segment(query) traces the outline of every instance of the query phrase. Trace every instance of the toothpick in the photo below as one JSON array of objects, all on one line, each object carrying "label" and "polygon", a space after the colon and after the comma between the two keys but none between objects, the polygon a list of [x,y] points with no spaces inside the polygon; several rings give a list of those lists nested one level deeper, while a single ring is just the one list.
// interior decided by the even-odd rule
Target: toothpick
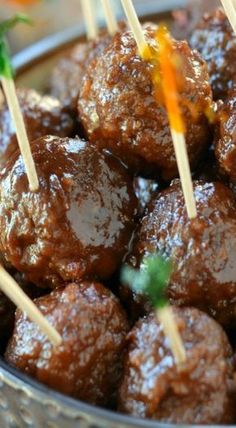
[{"label": "toothpick", "polygon": [[222,5],[230,23],[232,27],[235,34],[236,36],[236,14],[235,5],[234,5],[232,0],[221,0]]},{"label": "toothpick", "polygon": [[186,352],[179,332],[176,323],[173,312],[171,306],[167,305],[166,307],[160,308],[156,310],[156,315],[163,328],[164,334],[168,339],[170,343],[170,348],[171,348],[177,365],[180,365],[186,361]]},{"label": "toothpick", "polygon": [[140,56],[142,57],[143,53],[144,50],[147,45],[142,27],[140,23],[133,5],[132,0],[121,0],[122,5],[124,10],[129,24],[134,36],[135,40],[137,44]]},{"label": "toothpick", "polygon": [[15,85],[13,79],[2,76],[1,79],[2,85],[4,92],[8,105],[9,110],[11,114],[13,122],[15,126],[16,134],[18,142],[23,159],[29,183],[30,190],[35,191],[38,189],[39,185],[37,174],[28,138],[21,110],[19,104],[16,91]]},{"label": "toothpick", "polygon": [[186,206],[187,212],[189,219],[193,219],[197,217],[197,212],[193,186],[188,156],[186,145],[185,135],[183,133],[177,132],[171,127],[171,132],[176,158],[179,173],[183,192]]},{"label": "toothpick", "polygon": [[42,331],[48,338],[54,346],[58,346],[62,343],[62,339],[58,332],[55,329],[42,314],[37,307],[33,302],[23,291],[20,287],[7,271],[0,265],[0,288],[14,304],[27,314],[28,318],[32,321],[36,323]]},{"label": "toothpick", "polygon": [[135,293],[147,296],[154,308],[156,316],[162,326],[164,334],[169,339],[169,344],[177,365],[179,365],[186,361],[186,354],[180,333],[177,326],[173,311],[166,297],[166,289],[170,280],[172,271],[171,262],[163,258],[163,256],[154,253],[151,255],[143,258],[140,269],[136,270],[128,266],[124,266],[121,271],[121,282],[126,285],[128,285]]},{"label": "toothpick", "polygon": [[159,50],[159,61],[162,81],[162,85],[170,126],[171,133],[177,162],[178,169],[184,196],[187,212],[189,219],[193,219],[197,217],[197,211],[192,180],[190,167],[187,150],[185,135],[185,128],[180,108],[176,77],[176,71],[174,68],[172,46],[167,30],[163,27],[159,27],[157,34],[157,39]]},{"label": "toothpick", "polygon": [[[191,174],[187,151],[185,136],[183,130],[184,126],[181,125],[181,128],[176,130],[172,125],[173,121],[173,116],[171,113],[174,109],[174,113],[178,112],[178,124],[182,121],[180,115],[180,110],[178,105],[177,92],[175,86],[175,81],[172,79],[165,84],[165,79],[170,76],[165,76],[165,71],[163,71],[164,93],[167,103],[167,110],[170,121],[171,134],[173,141],[179,173],[186,205],[187,212],[190,219],[196,218],[197,212],[194,194]],[[138,47],[140,56],[145,60],[151,59],[153,58],[148,58],[150,51],[144,37],[144,33],[131,0],[121,0],[124,9]],[[166,52],[162,53],[160,45],[160,66],[162,67],[164,61],[168,69],[168,73],[173,72],[170,69],[170,64],[167,57]],[[170,83],[172,87],[168,87]]]},{"label": "toothpick", "polygon": [[110,2],[110,0],[101,0],[102,2],[103,7],[106,21],[108,29],[109,34],[112,36],[118,32],[118,26],[117,21],[113,12]]},{"label": "toothpick", "polygon": [[87,36],[88,40],[93,40],[97,38],[98,34],[98,28],[96,18],[96,12],[92,6],[92,0],[81,0],[81,5],[84,18],[86,27]]}]

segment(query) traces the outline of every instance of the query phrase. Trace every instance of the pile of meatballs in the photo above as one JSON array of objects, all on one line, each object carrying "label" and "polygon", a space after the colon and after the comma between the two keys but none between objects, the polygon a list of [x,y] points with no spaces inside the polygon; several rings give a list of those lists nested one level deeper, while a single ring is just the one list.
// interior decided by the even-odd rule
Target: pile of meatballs
[{"label": "pile of meatballs", "polygon": [[[186,139],[193,180],[198,216],[193,220],[188,219],[174,152],[166,110],[154,95],[152,80],[152,65],[139,58],[134,36],[124,23],[113,38],[103,31],[97,40],[78,44],[61,58],[51,74],[48,93],[42,95],[31,89],[18,89],[18,95],[27,128],[40,185],[38,192],[31,192],[7,105],[3,101],[0,111],[0,247],[1,261],[62,337],[62,345],[54,347],[36,325],[2,295],[0,299],[1,325],[0,329],[1,351],[8,363],[53,389],[80,400],[138,417],[183,424],[231,424],[236,422],[236,104],[236,38],[222,9],[217,9],[211,14],[204,15],[187,41],[173,39],[174,50],[180,55],[182,79],[181,106],[186,126]],[[146,296],[135,293],[126,285],[120,283],[120,270],[124,264],[140,268],[143,258],[156,252],[171,260],[173,268],[167,291],[187,355],[186,362],[177,367],[167,339]],[[153,44],[157,27],[153,22],[142,25],[147,42]],[[205,111],[212,111],[211,121]],[[194,115],[189,107],[194,104]]]}]

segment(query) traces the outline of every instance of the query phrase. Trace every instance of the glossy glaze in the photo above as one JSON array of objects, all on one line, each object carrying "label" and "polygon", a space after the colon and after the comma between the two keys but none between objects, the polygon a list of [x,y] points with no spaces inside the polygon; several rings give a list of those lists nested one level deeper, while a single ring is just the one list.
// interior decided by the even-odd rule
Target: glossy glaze
[{"label": "glossy glaze", "polygon": [[[172,140],[168,124],[168,118],[162,103],[155,100],[151,78],[151,72],[152,66],[140,59],[132,33],[128,31],[121,34],[117,34],[102,56],[93,62],[88,69],[83,81],[78,104],[80,117],[85,130],[91,141],[98,141],[101,147],[108,147],[123,160],[134,170],[143,173],[168,179],[178,175]],[[181,81],[182,95],[185,99],[194,103],[196,116],[194,119],[188,108],[182,105],[187,128],[187,142],[191,163],[195,164],[204,151],[209,141],[209,131],[207,121],[203,112],[211,101],[211,93],[206,65],[197,53],[191,51],[187,42],[176,42],[174,44],[176,52],[180,55],[182,61],[181,68]],[[154,36],[156,28],[153,24],[153,27],[148,26],[146,30],[146,37],[150,44],[154,45]]]},{"label": "glossy glaze", "polygon": [[236,59],[236,38],[228,19],[222,9],[218,9],[210,14],[207,12],[197,25],[190,39],[190,45],[199,51],[207,63],[210,76],[210,81],[215,99],[222,99],[226,98],[228,90],[232,88],[236,83],[235,63]]},{"label": "glossy glaze", "polygon": [[[73,121],[68,112],[64,110],[61,103],[55,98],[47,95],[43,96],[32,89],[18,89],[17,92],[21,109],[26,126],[28,137],[30,142],[42,136],[50,134],[59,136],[60,137],[68,137],[72,135],[74,127]],[[6,162],[11,155],[15,151],[18,146],[15,130],[7,105],[3,103],[0,109],[0,121],[1,125],[0,130],[0,162],[2,163]]]},{"label": "glossy glaze", "polygon": [[235,323],[236,287],[236,267],[235,263],[236,255],[236,207],[235,198],[231,190],[221,183],[194,182],[194,190],[197,207],[198,217],[192,221],[188,219],[181,187],[179,181],[174,181],[168,189],[162,192],[152,202],[148,213],[142,220],[132,255],[130,257],[130,262],[137,265],[143,257],[156,250],[173,261],[173,270],[168,288],[168,294],[172,302],[178,305],[190,305],[198,307],[211,314],[224,324]]},{"label": "glossy glaze", "polygon": [[164,337],[162,327],[156,319],[156,315],[152,313],[146,318],[139,320],[127,337],[128,351],[125,363],[125,369],[119,393],[120,410],[135,416],[153,418],[169,423],[192,424],[233,423],[235,411],[233,397],[235,393],[235,384],[233,378],[232,350],[223,329],[212,319],[205,314],[195,309],[183,308],[175,308],[174,312],[176,320],[187,354],[187,360],[178,370],[170,350],[168,341]]},{"label": "glossy glaze", "polygon": [[225,102],[219,102],[218,104],[217,125],[215,135],[215,139],[214,143],[215,149],[215,155],[218,162],[219,167],[224,175],[235,185],[236,183],[236,135],[235,131],[236,127],[236,86],[234,91],[232,90],[229,95]]},{"label": "glossy glaze", "polygon": [[77,113],[77,102],[83,78],[89,64],[93,59],[100,55],[111,40],[110,35],[104,34],[96,40],[88,41],[84,43],[79,43],[69,51],[67,55],[60,59],[52,71],[50,78],[49,89],[52,94],[59,99],[66,108],[70,109],[72,113]]},{"label": "glossy glaze", "polygon": [[128,323],[125,315],[118,301],[113,294],[102,285],[94,282],[84,282],[79,284],[71,284],[64,288],[58,289],[47,296],[34,300],[37,306],[62,336],[63,342],[59,347],[54,347],[42,333],[36,325],[28,320],[25,314],[17,310],[14,334],[8,345],[5,357],[10,364],[54,389],[92,404],[107,405],[114,401],[118,382],[121,375],[122,357],[125,336],[128,330]]},{"label": "glossy glaze", "polygon": [[40,286],[49,286],[54,287],[62,283],[81,279],[83,277],[92,277],[109,278],[120,264],[123,256],[127,250],[134,226],[137,202],[134,194],[132,179],[120,162],[108,154],[100,152],[92,145],[78,139],[64,139],[48,136],[35,141],[31,146],[40,184],[39,190],[34,193],[29,191],[28,183],[21,155],[16,152],[0,175],[0,195],[1,199],[0,210],[0,248],[5,258],[29,280]]}]

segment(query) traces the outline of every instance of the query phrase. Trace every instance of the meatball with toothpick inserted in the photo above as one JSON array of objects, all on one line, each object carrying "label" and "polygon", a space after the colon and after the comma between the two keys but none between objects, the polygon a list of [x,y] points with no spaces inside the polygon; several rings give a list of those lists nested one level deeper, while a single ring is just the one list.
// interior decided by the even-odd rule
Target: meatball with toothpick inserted
[{"label": "meatball with toothpick inserted", "polygon": [[[137,46],[131,31],[126,31],[121,33],[117,33],[108,47],[104,50],[103,55],[96,59],[89,67],[84,77],[78,101],[78,108],[80,120],[90,141],[94,141],[102,147],[106,147],[119,157],[135,172],[147,176],[159,177],[168,180],[178,176],[178,172],[174,149],[166,110],[163,103],[161,91],[157,95],[152,83],[152,65],[139,57],[137,50]],[[186,42],[173,40],[174,51],[179,65],[179,72],[178,80],[180,89],[181,103],[186,125],[186,140],[190,162],[194,167],[205,151],[210,141],[210,131],[208,121],[205,114],[211,106],[212,96],[206,64],[196,51],[192,51]],[[157,27],[153,25],[144,27],[147,43],[154,49],[158,49],[156,38]]]},{"label": "meatball with toothpick inserted", "polygon": [[35,192],[30,192],[21,155],[16,151],[0,174],[0,247],[5,260],[25,275],[26,279],[40,286],[56,287],[62,283],[74,281],[84,278],[109,278],[119,266],[128,248],[135,224],[137,209],[137,202],[134,192],[132,179],[123,165],[109,153],[98,151],[96,147],[78,138],[72,139],[46,136],[31,143],[31,148],[39,179],[39,189]]}]

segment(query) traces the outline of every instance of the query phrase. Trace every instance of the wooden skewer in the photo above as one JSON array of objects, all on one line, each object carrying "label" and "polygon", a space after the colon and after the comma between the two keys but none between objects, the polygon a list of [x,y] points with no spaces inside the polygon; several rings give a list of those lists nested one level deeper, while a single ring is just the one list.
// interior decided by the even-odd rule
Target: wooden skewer
[{"label": "wooden skewer", "polygon": [[[175,151],[178,168],[182,186],[187,210],[188,216],[191,219],[196,218],[197,212],[193,189],[192,179],[191,174],[186,145],[185,137],[183,132],[177,132],[171,125],[171,132]],[[128,20],[131,28],[133,32],[139,51],[141,57],[146,59],[145,52],[148,53],[147,46],[142,28],[131,0],[121,0]],[[170,113],[167,106],[168,115],[170,116]],[[160,59],[160,64],[162,62]]]},{"label": "wooden skewer", "polygon": [[21,110],[19,104],[18,100],[14,81],[10,78],[2,77],[1,78],[2,85],[7,102],[8,106],[10,112],[15,126],[17,138],[20,149],[23,159],[29,183],[30,190],[35,191],[38,189],[39,185],[37,174],[28,138]]},{"label": "wooden skewer", "polygon": [[177,132],[172,128],[171,129],[172,139],[173,141],[178,169],[180,177],[183,192],[186,206],[187,212],[189,219],[193,219],[197,217],[197,211],[195,199],[191,174],[188,156],[186,145],[185,137],[183,133]]},{"label": "wooden skewer", "polygon": [[62,340],[61,336],[42,314],[37,307],[33,302],[23,291],[20,287],[7,271],[0,265],[0,288],[7,297],[14,302],[16,306],[26,313],[29,318],[38,325],[44,334],[46,334],[49,339],[53,345],[58,346],[61,344]]},{"label": "wooden skewer", "polygon": [[236,13],[235,6],[232,0],[221,0],[221,2],[226,14],[231,25],[236,36]]},{"label": "wooden skewer", "polygon": [[189,219],[193,219],[197,217],[197,211],[189,162],[185,137],[185,128],[179,104],[179,100],[176,76],[176,71],[173,67],[171,56],[173,57],[171,41],[168,37],[166,30],[161,27],[158,31],[159,36],[158,40],[159,44],[159,56],[160,70],[156,72],[162,74],[162,84],[165,102],[169,120],[171,133],[174,146],[177,164],[184,196],[187,212]]},{"label": "wooden skewer", "polygon": [[102,2],[103,7],[106,21],[108,29],[109,34],[113,36],[114,34],[118,32],[118,26],[117,21],[113,12],[110,2],[110,0],[101,0]]},{"label": "wooden skewer", "polygon": [[92,0],[81,0],[81,5],[84,18],[86,27],[87,36],[88,40],[93,40],[97,38],[98,34],[98,28],[96,19],[96,15],[91,3]]},{"label": "wooden skewer", "polygon": [[172,309],[169,305],[168,305],[160,309],[156,310],[156,315],[159,321],[162,325],[165,336],[168,338],[177,365],[180,365],[186,361],[186,352],[180,335],[177,327]]},{"label": "wooden skewer", "polygon": [[129,24],[134,36],[136,42],[138,47],[139,53],[142,58],[143,54],[143,53],[147,45],[143,31],[132,2],[132,0],[121,0],[122,5],[124,10]]}]

